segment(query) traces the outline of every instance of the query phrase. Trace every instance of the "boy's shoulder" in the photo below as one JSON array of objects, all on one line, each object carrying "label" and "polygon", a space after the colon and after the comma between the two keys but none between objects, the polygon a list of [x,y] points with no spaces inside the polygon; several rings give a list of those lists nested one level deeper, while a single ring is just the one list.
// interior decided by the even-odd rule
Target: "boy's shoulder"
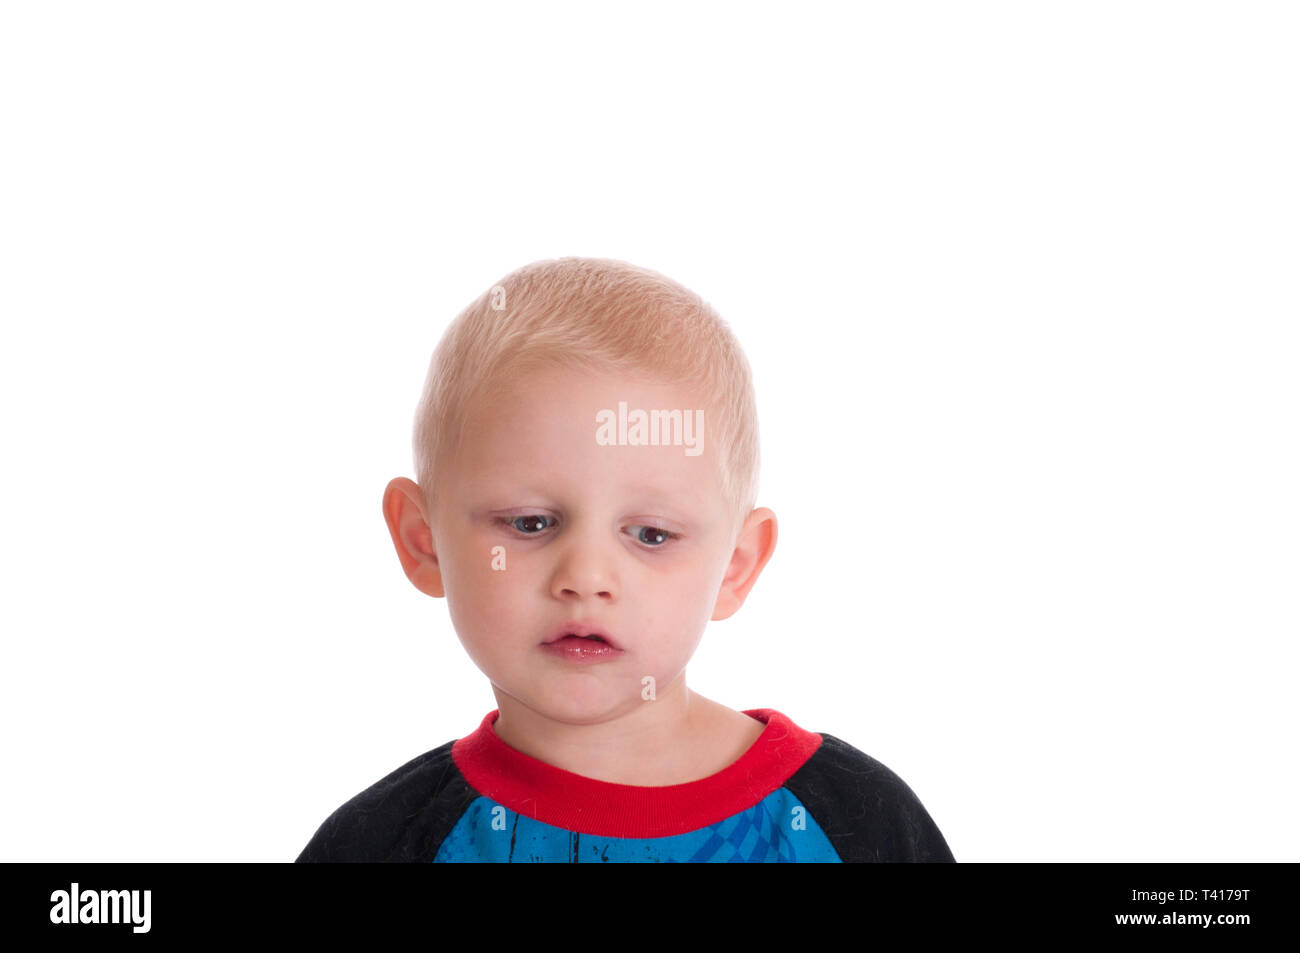
[{"label": "boy's shoulder", "polygon": [[[817,830],[828,842],[825,857],[846,862],[952,862],[954,858],[940,830],[910,787],[887,766],[832,734],[805,731],[777,711],[758,709],[745,712],[769,723],[769,729],[740,762],[710,780],[710,784],[732,772],[734,785],[715,784],[713,804],[735,799],[740,788],[747,798],[721,826],[737,835],[756,819],[745,819],[753,809],[766,816],[762,805],[749,802],[776,796],[793,830]],[[411,760],[341,805],[321,825],[297,860],[301,862],[429,862],[467,814],[478,822],[470,807],[482,795],[471,779],[491,793],[493,802],[549,823],[559,831],[575,829],[563,819],[540,812],[539,790],[493,790],[492,783],[513,779],[515,762],[491,763],[493,753],[517,759],[491,732],[492,712],[473,736],[442,745]],[[580,806],[586,816],[627,793],[625,787],[584,780],[582,786],[600,790]],[[669,796],[678,788],[648,789],[661,797],[650,806],[640,805],[657,822],[669,822],[682,805]],[[567,776],[562,805],[576,796],[572,776]],[[475,774],[476,763],[486,749],[489,766]],[[646,832],[629,831],[619,837],[646,838]],[[468,779],[457,762],[458,755],[472,778]],[[804,826],[792,826],[805,814]]]},{"label": "boy's shoulder", "polygon": [[478,794],[469,788],[452,759],[453,742],[448,742],[407,762],[338,807],[322,824],[297,859],[297,862],[399,862],[420,860],[441,841]]},{"label": "boy's shoulder", "polygon": [[784,784],[815,818],[844,862],[955,862],[946,840],[916,794],[896,773],[876,759],[835,736],[821,731],[822,745]]}]

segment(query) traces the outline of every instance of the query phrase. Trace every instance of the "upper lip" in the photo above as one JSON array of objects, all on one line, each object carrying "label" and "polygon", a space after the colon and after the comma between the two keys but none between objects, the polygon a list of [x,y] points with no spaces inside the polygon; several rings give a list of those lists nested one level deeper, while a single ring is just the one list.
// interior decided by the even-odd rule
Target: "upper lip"
[{"label": "upper lip", "polygon": [[563,638],[568,635],[576,635],[581,637],[592,636],[599,636],[607,643],[615,649],[621,648],[603,627],[595,623],[586,621],[570,621],[560,626],[546,639],[544,644],[548,644]]}]

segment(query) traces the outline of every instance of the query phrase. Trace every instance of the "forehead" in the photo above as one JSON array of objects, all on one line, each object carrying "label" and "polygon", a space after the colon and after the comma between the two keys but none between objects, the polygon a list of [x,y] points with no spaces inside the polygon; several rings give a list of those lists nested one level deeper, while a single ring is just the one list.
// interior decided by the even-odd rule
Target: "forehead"
[{"label": "forehead", "polygon": [[[675,498],[704,503],[721,494],[716,472],[716,453],[710,442],[710,413],[697,390],[650,379],[553,366],[526,371],[496,384],[468,415],[464,441],[454,465],[461,477],[484,489],[544,485],[554,489],[568,487],[609,487],[671,502]],[[653,419],[664,442],[659,445],[637,445],[637,412],[644,412],[647,426]],[[676,412],[681,424],[664,427],[664,417],[652,417],[651,411]],[[700,453],[687,453],[693,443]]]}]

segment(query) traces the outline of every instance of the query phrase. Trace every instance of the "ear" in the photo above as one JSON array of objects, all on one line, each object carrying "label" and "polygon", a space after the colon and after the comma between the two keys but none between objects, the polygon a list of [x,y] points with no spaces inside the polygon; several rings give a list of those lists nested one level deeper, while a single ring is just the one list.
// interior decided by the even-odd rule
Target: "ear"
[{"label": "ear", "polygon": [[399,559],[406,574],[416,588],[428,595],[438,597],[445,597],[441,573],[425,508],[425,501],[418,485],[409,479],[398,477],[389,482],[383,497],[383,513]]},{"label": "ear", "polygon": [[740,608],[774,551],[777,539],[777,523],[775,515],[769,508],[759,508],[752,511],[745,520],[738,536],[736,545],[724,576],[711,619],[718,620],[728,618]]}]

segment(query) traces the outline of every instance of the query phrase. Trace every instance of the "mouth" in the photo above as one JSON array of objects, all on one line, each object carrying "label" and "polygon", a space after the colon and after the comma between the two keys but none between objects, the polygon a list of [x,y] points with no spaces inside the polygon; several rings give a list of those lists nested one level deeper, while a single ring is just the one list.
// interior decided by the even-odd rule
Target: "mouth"
[{"label": "mouth", "polygon": [[566,623],[561,626],[546,639],[543,644],[557,647],[566,646],[580,647],[585,644],[592,650],[602,645],[619,652],[620,647],[605,630],[593,624],[575,621]]}]

